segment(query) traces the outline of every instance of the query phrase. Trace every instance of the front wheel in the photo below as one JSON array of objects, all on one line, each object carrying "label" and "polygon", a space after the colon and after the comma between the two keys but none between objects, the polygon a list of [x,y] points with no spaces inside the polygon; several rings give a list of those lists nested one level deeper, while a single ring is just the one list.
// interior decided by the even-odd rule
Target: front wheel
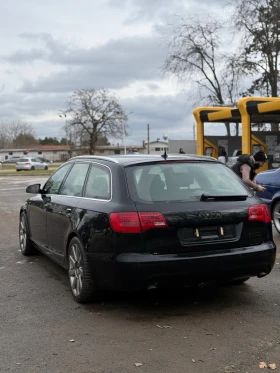
[{"label": "front wheel", "polygon": [[273,208],[272,214],[272,218],[274,223],[274,225],[278,233],[280,234],[280,201],[277,201]]},{"label": "front wheel", "polygon": [[47,170],[48,170],[48,166],[45,166],[44,169]]},{"label": "front wheel", "polygon": [[20,217],[19,228],[19,237],[20,249],[23,255],[26,256],[30,256],[36,254],[37,251],[30,239],[29,236],[27,224],[27,221],[25,213],[21,213]]},{"label": "front wheel", "polygon": [[91,271],[89,267],[88,261],[82,244],[78,238],[74,237],[71,241],[69,245],[68,252],[68,272],[70,284],[72,295],[75,301],[79,303],[85,303],[89,301],[97,298],[97,288],[94,282]]}]

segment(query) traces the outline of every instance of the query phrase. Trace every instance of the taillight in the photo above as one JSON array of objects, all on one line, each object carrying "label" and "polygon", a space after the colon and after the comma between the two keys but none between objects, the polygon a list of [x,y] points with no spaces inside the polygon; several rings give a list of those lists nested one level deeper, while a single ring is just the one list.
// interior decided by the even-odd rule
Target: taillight
[{"label": "taillight", "polygon": [[126,212],[122,213],[112,213],[110,216],[110,223],[112,230],[116,232],[127,233],[140,233],[141,231],[140,223],[138,215],[136,212]]},{"label": "taillight", "polygon": [[157,228],[163,228],[167,227],[167,223],[165,219],[162,214],[153,212],[123,212],[119,213],[114,213],[110,214],[110,225],[113,231],[123,233],[138,233],[146,231],[150,229]]},{"label": "taillight", "polygon": [[165,219],[161,213],[151,212],[139,212],[139,216],[142,229],[144,231],[155,228],[165,228],[167,227],[167,223]]},{"label": "taillight", "polygon": [[30,165],[30,163],[28,162],[26,162],[25,165]]},{"label": "taillight", "polygon": [[261,204],[259,205],[254,205],[250,207],[249,206],[248,220],[251,221],[264,221],[262,222],[267,223],[271,222],[271,215],[267,205],[265,204]]}]

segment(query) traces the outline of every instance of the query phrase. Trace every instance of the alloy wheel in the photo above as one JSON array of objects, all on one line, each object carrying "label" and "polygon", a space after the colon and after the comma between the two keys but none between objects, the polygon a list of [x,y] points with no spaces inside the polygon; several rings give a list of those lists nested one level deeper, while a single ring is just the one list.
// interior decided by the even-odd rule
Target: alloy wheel
[{"label": "alloy wheel", "polygon": [[20,243],[20,247],[21,251],[24,251],[26,247],[27,234],[26,230],[26,226],[24,217],[22,215],[20,222],[19,239]]},{"label": "alloy wheel", "polygon": [[76,297],[80,295],[82,291],[83,287],[84,277],[83,260],[81,252],[79,247],[77,243],[73,243],[70,248],[69,251],[69,271],[70,285],[73,293]]},{"label": "alloy wheel", "polygon": [[273,210],[273,220],[275,227],[279,234],[280,232],[280,202],[277,202]]}]

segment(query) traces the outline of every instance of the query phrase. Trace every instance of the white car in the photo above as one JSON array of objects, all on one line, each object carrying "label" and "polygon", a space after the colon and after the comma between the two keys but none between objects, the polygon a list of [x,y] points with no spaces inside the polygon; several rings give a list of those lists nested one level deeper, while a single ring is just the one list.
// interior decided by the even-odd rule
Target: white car
[{"label": "white car", "polygon": [[37,158],[33,157],[23,157],[25,158],[20,158],[16,163],[16,169],[17,171],[26,170],[48,170],[48,166],[47,163],[44,162]]}]

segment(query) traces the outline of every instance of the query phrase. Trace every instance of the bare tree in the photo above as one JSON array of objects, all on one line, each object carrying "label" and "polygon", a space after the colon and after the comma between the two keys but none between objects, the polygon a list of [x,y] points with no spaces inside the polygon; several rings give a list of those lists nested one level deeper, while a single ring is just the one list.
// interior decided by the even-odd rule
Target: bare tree
[{"label": "bare tree", "polygon": [[279,0],[238,0],[235,2],[236,8],[235,19],[238,30],[243,31],[243,42],[245,46],[243,54],[243,65],[247,72],[258,75],[250,88],[249,93],[260,92],[267,96],[277,97],[279,88],[279,69],[280,47],[280,4]]},{"label": "bare tree", "polygon": [[128,118],[124,109],[113,94],[109,93],[106,89],[99,90],[91,89],[82,89],[74,92],[70,100],[66,104],[66,109],[62,111],[62,117],[65,116],[66,120],[66,128],[69,130],[73,129],[81,138],[83,137],[87,139],[89,148],[89,153],[94,155],[98,140],[103,137],[122,138],[124,131],[126,132]]},{"label": "bare tree", "polygon": [[[0,122],[0,148],[8,148],[14,146],[24,146],[21,144],[24,138],[31,140],[34,145],[34,140],[36,141],[35,137],[34,130],[31,124],[25,122],[19,121],[8,121],[4,122]],[[26,142],[25,140],[25,145],[27,145]],[[33,144],[28,144],[31,145]]]},{"label": "bare tree", "polygon": [[[186,18],[182,19],[179,25],[172,29],[171,35],[171,39],[168,44],[168,52],[163,67],[164,74],[176,76],[180,81],[189,82],[195,82],[200,93],[208,104],[217,105],[233,104],[237,102],[239,84],[241,73],[237,55],[225,55],[222,40],[222,34],[224,30],[224,25],[218,21],[213,19],[209,16],[209,21],[206,23],[189,16]],[[227,134],[230,137],[230,123],[225,123]]]},{"label": "bare tree", "polygon": [[[256,93],[265,96],[277,97],[279,92],[279,69],[280,47],[280,4],[279,0],[235,0],[233,4],[236,10],[234,18],[237,29],[243,32],[243,40],[241,45],[245,46],[242,56],[242,61],[245,72],[253,77],[253,81],[251,86],[245,94],[252,95]],[[274,130],[278,130],[278,124],[272,124],[271,127]]]}]

